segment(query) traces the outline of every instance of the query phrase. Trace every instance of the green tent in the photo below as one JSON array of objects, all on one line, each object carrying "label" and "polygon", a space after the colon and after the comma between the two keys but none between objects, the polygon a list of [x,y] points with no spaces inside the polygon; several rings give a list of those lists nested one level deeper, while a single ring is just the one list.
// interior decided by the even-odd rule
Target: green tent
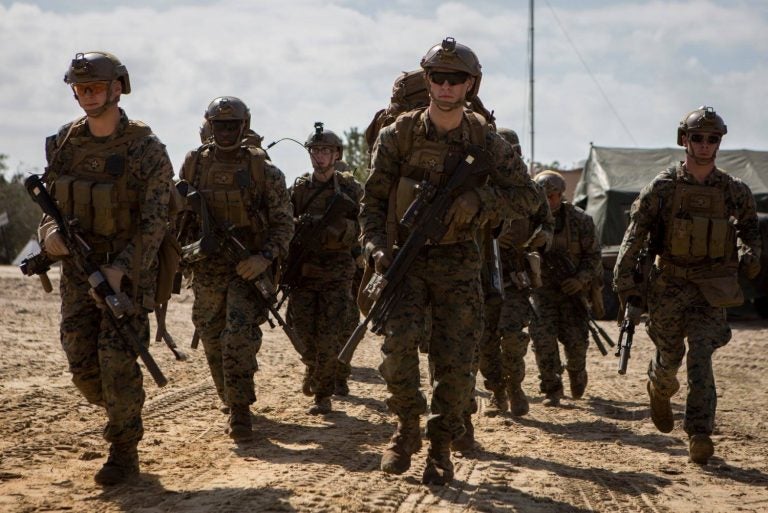
[{"label": "green tent", "polygon": [[[625,148],[613,148],[592,146],[580,180],[574,192],[574,202],[592,216],[602,246],[620,245],[627,225],[629,209],[643,187],[663,170],[676,164],[684,158],[684,150],[680,148],[647,149]],[[751,188],[760,212],[768,212],[768,151],[738,150],[719,150],[716,163],[719,168],[742,180]]]}]

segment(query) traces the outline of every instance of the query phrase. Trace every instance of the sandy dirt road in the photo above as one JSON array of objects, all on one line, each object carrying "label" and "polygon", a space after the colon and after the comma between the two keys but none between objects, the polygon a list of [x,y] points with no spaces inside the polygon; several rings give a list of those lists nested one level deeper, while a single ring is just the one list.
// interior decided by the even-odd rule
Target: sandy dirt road
[{"label": "sandy dirt road", "polygon": [[[656,431],[649,418],[644,374],[652,349],[644,330],[639,330],[628,375],[618,377],[613,356],[603,357],[591,345],[588,390],[583,400],[566,399],[560,409],[543,408],[537,389],[535,366],[530,350],[525,388],[532,401],[530,414],[522,419],[482,416],[489,394],[479,389],[481,411],[476,418],[478,449],[455,457],[457,479],[447,487],[429,487],[419,484],[426,451],[415,454],[413,467],[403,476],[387,476],[378,470],[380,454],[395,424],[384,405],[385,387],[376,369],[380,358],[377,337],[368,335],[355,355],[350,397],[333,400],[335,412],[323,418],[305,414],[311,400],[300,394],[302,366],[283,333],[266,327],[256,380],[258,400],[253,407],[255,440],[237,447],[224,433],[227,418],[220,412],[202,352],[189,351],[191,296],[186,293],[176,300],[169,313],[169,330],[192,358],[187,363],[176,362],[165,346],[153,344],[152,351],[171,383],[159,390],[146,374],[145,437],[139,447],[143,470],[136,483],[101,490],[91,478],[106,456],[106,444],[101,437],[103,414],[85,402],[70,382],[64,356],[58,344],[58,295],[43,293],[36,279],[24,278],[15,267],[0,268],[0,512],[217,512],[307,511],[435,512],[452,511],[514,512],[768,512],[768,324],[763,321],[735,324],[733,341],[715,354],[719,399],[715,456],[706,467],[687,462],[687,439],[680,426],[685,386],[673,400],[677,428],[667,436]],[[610,323],[600,323],[616,339],[617,329]]]}]

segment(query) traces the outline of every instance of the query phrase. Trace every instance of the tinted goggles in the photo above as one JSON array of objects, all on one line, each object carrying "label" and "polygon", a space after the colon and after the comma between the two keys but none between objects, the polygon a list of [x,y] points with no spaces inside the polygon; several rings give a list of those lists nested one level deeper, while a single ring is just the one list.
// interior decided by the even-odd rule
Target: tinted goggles
[{"label": "tinted goggles", "polygon": [[309,152],[313,155],[323,155],[327,156],[331,154],[336,151],[336,148],[327,146],[313,146],[309,148]]},{"label": "tinted goggles", "polygon": [[465,83],[470,75],[464,72],[442,72],[434,71],[429,73],[429,78],[432,83],[439,85],[441,85],[447,81],[452,86]]},{"label": "tinted goggles", "polygon": [[707,135],[699,133],[694,133],[689,136],[689,140],[694,143],[702,143],[705,141],[709,144],[718,144],[721,140],[721,135],[715,135],[711,134]]},{"label": "tinted goggles", "polygon": [[108,86],[110,82],[102,81],[92,82],[75,83],[71,85],[76,95],[81,96],[85,96],[89,93],[93,95],[98,95],[107,91]]}]

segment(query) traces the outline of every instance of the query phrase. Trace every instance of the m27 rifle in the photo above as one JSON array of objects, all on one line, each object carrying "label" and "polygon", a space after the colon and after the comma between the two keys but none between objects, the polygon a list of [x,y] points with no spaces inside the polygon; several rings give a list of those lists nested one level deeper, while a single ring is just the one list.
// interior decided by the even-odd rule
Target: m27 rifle
[{"label": "m27 rifle", "polygon": [[624,375],[627,369],[636,326],[638,325],[646,308],[646,301],[645,297],[647,279],[654,256],[652,250],[648,247],[639,252],[632,271],[632,279],[635,284],[638,296],[634,294],[627,297],[625,309],[620,320],[620,331],[618,347],[615,356],[619,358],[618,365],[618,374]]},{"label": "m27 rifle", "polygon": [[[182,260],[187,263],[192,263],[216,255],[223,255],[234,265],[252,256],[251,252],[234,234],[234,227],[215,223],[208,210],[207,205],[202,195],[187,184],[186,202],[201,221],[203,234],[201,239],[182,248]],[[249,282],[257,291],[262,304],[269,312],[283,330],[298,353],[303,356],[306,351],[306,346],[281,316],[276,305],[276,297],[272,281],[266,272]],[[272,321],[268,317],[269,327],[274,328]]]},{"label": "m27 rifle", "polygon": [[[574,305],[584,316],[588,321],[587,325],[596,346],[603,356],[607,356],[608,352],[603,341],[611,347],[616,345],[604,329],[598,325],[584,295],[580,293],[569,296]],[[558,282],[561,282],[568,278],[572,277],[576,274],[577,270],[575,266],[568,256],[568,255],[561,251],[550,251],[543,254],[543,261],[546,267],[555,277]]]},{"label": "m27 rifle", "polygon": [[420,184],[417,197],[405,212],[399,223],[410,231],[406,240],[397,252],[392,263],[383,274],[375,273],[366,287],[366,293],[373,301],[368,314],[355,330],[339,354],[338,361],[348,364],[367,329],[368,324],[372,323],[371,331],[377,334],[382,334],[387,320],[393,307],[398,303],[404,291],[403,287],[404,279],[421,251],[428,242],[439,243],[447,232],[449,227],[444,221],[445,215],[457,197],[467,190],[471,177],[479,179],[488,173],[490,159],[488,153],[478,146],[471,145],[464,156],[459,155],[460,159],[446,159],[446,169],[451,170],[447,183],[440,188],[425,181]]},{"label": "m27 rifle", "polygon": [[302,276],[302,269],[308,258],[323,247],[323,229],[328,226],[346,218],[357,211],[358,205],[346,195],[340,192],[336,192],[331,199],[321,217],[316,219],[308,213],[303,214],[299,217],[295,232],[290,244],[288,256],[283,268],[277,293],[281,295],[277,308],[279,308],[289,296],[292,289],[299,284]]},{"label": "m27 rifle", "polygon": [[[125,292],[113,290],[98,266],[91,261],[92,249],[80,234],[79,224],[76,219],[69,219],[64,216],[37,175],[32,175],[25,180],[25,188],[44,213],[54,221],[70,253],[66,258],[72,262],[84,280],[89,283],[95,295],[105,306],[106,318],[125,346],[140,358],[159,387],[165,386],[168,381],[143,343],[139,334],[141,329],[136,324],[138,309]],[[21,271],[28,275],[34,274],[45,275],[53,260],[43,253],[21,263]]]}]

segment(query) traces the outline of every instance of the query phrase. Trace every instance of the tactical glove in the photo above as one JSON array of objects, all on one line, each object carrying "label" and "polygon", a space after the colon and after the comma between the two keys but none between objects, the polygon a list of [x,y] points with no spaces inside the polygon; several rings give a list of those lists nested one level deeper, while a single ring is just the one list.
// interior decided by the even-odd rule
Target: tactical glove
[{"label": "tactical glove", "polygon": [[447,225],[453,222],[458,226],[467,226],[477,214],[480,206],[480,198],[472,189],[463,193],[455,199],[452,205],[446,214],[444,221]]},{"label": "tactical glove", "polygon": [[69,255],[69,251],[60,232],[57,230],[51,230],[45,237],[43,244],[46,253],[51,257],[55,257]]},{"label": "tactical glove", "polygon": [[561,285],[561,289],[565,294],[569,295],[573,295],[577,293],[582,291],[584,287],[583,282],[576,278],[568,278],[563,281]]}]

